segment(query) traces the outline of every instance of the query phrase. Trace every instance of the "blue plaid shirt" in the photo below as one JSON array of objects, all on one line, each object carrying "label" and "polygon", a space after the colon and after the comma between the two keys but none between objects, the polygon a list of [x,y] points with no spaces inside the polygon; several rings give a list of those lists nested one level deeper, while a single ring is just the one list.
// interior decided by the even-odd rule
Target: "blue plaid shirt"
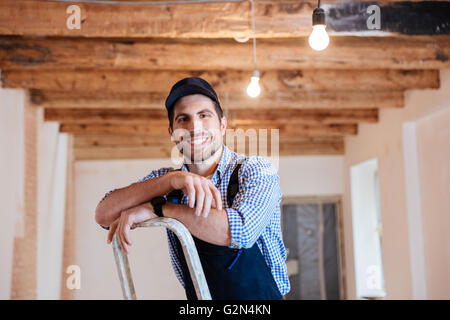
[{"label": "blue plaid shirt", "polygon": [[[289,292],[290,288],[286,265],[286,252],[282,238],[280,223],[280,203],[282,196],[279,184],[279,177],[273,165],[265,158],[258,156],[249,157],[232,152],[224,145],[222,156],[217,168],[211,178],[212,183],[218,186],[223,202],[223,208],[227,212],[230,226],[231,238],[231,248],[250,248],[256,242],[272,274],[282,296]],[[184,282],[175,242],[176,236],[172,231],[167,230],[171,263],[178,279],[184,287]],[[232,207],[227,206],[227,188],[233,169],[239,160],[242,164],[239,174],[239,190],[234,199]],[[155,178],[173,170],[173,168],[162,168],[153,171],[147,176],[140,180],[140,182]],[[187,194],[183,194],[181,204],[188,204]],[[187,167],[183,164],[181,171],[188,171]]]}]

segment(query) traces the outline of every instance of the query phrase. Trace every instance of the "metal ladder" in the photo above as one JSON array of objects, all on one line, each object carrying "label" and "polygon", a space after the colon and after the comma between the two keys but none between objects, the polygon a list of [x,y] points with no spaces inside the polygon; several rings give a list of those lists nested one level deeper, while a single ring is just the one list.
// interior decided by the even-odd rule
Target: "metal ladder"
[{"label": "metal ladder", "polygon": [[[163,218],[155,218],[135,225],[135,227],[152,227],[159,226],[167,228],[174,232],[180,241],[182,247],[197,296],[201,300],[211,300],[211,296],[210,293],[199,257],[192,236],[186,227],[182,223],[175,219],[162,217]],[[129,264],[127,254],[122,250],[115,234],[113,235],[113,250],[123,294],[124,300],[136,300],[136,295]]]}]

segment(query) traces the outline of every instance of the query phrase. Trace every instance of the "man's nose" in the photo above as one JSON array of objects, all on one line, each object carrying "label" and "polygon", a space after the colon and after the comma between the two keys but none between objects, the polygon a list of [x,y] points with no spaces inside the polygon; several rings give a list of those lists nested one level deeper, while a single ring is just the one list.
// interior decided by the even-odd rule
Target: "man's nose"
[{"label": "man's nose", "polygon": [[203,129],[203,122],[199,119],[192,119],[188,124],[188,130],[191,132],[201,132]]}]

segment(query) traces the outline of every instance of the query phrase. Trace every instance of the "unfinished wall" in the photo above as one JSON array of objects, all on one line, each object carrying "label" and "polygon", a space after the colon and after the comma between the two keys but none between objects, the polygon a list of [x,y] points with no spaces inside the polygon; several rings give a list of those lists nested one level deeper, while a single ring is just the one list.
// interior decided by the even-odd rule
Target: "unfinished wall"
[{"label": "unfinished wall", "polygon": [[428,299],[450,299],[450,234],[448,230],[450,223],[450,102],[447,107],[417,121],[417,133],[419,157],[419,166],[421,186],[421,203],[424,239],[425,265]]},{"label": "unfinished wall", "polygon": [[24,136],[23,144],[24,152],[23,166],[24,173],[23,190],[24,194],[23,199],[23,211],[21,216],[16,222],[16,228],[14,237],[12,270],[11,277],[11,299],[35,299],[37,288],[37,219],[38,197],[37,159],[38,155],[37,137],[38,131],[38,119],[37,110],[29,105],[24,98],[23,119],[23,124],[18,126],[23,128]]},{"label": "unfinished wall", "polygon": [[337,195],[343,193],[343,177],[342,173],[343,160],[343,156],[292,156],[288,157],[281,157],[279,171],[282,191],[284,196],[300,196]]},{"label": "unfinished wall", "polygon": [[38,110],[39,116],[38,153],[38,204],[37,225],[38,229],[37,256],[37,299],[60,299],[60,294],[62,264],[63,242],[66,184],[67,146],[68,134],[59,134],[59,124],[50,122],[43,122],[43,109]]},{"label": "unfinished wall", "polygon": [[0,89],[0,176],[2,180],[0,184],[0,201],[2,204],[0,212],[0,218],[2,222],[2,230],[0,233],[0,299],[9,299],[11,291],[11,281],[13,254],[13,247],[16,222],[24,216],[24,189],[23,185],[24,179],[24,132],[23,128],[24,116],[24,92],[20,90],[10,90]]},{"label": "unfinished wall", "polygon": [[68,136],[58,134],[58,124],[43,122],[42,110],[29,105],[25,91],[0,89],[0,175],[2,179],[0,191],[2,230],[0,234],[0,299],[59,299],[60,283],[65,189],[66,141]]},{"label": "unfinished wall", "polygon": [[[450,108],[450,70],[440,70],[441,88],[437,90],[410,90],[405,93],[405,109],[384,109],[380,111],[380,122],[375,124],[360,124],[358,136],[346,138],[346,154],[344,158],[344,179],[345,183],[344,212],[344,228],[346,255],[346,262],[348,273],[347,281],[350,298],[355,298],[354,265],[349,174],[351,166],[373,158],[378,158],[379,168],[380,207],[383,227],[383,257],[387,299],[410,299],[418,297],[418,291],[413,289],[413,278],[421,275],[411,272],[411,259],[410,250],[414,250],[410,244],[409,226],[405,180],[405,161],[403,150],[403,124],[407,122],[418,122],[419,141],[422,148],[419,152],[422,183],[424,234],[426,260],[428,291],[428,297],[450,298],[448,276],[441,271],[450,269],[450,253],[447,249],[440,252],[438,258],[435,251],[431,251],[430,242],[435,244],[448,239],[440,231],[436,236],[434,229],[442,221],[442,210],[446,208],[448,214],[448,199],[443,195],[448,194],[448,172],[450,165],[447,151],[449,147],[447,130],[450,126],[446,113],[436,113],[435,118],[421,123],[421,119],[441,110]],[[441,250],[444,244],[439,244]],[[434,137],[439,137],[435,142]]]},{"label": "unfinished wall", "polygon": [[[122,299],[122,293],[111,246],[106,243],[107,232],[95,223],[94,216],[96,205],[108,190],[125,186],[140,179],[149,173],[152,169],[169,165],[169,161],[143,160],[136,161],[80,161],[75,164],[76,183],[75,188],[75,237],[76,241],[75,250],[75,263],[81,268],[81,288],[75,291],[75,299]],[[129,255],[130,262],[136,287],[136,292],[139,299],[184,299],[184,294],[171,269],[165,232],[161,227],[156,229],[138,230],[132,231],[132,240],[134,244]]]},{"label": "unfinished wall", "polygon": [[75,200],[75,163],[73,147],[74,140],[72,135],[67,136],[67,147],[66,180],[65,182],[66,186],[65,209],[64,222],[64,231],[63,248],[61,266],[61,275],[60,298],[64,300],[71,300],[75,298],[75,293],[72,287],[67,286],[67,269],[71,266],[75,264],[75,222],[76,220],[74,208]]}]

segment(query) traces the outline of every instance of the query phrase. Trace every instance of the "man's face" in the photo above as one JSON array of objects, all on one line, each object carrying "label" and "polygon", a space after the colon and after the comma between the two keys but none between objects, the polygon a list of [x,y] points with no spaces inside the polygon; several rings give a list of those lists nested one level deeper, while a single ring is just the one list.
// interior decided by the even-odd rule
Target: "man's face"
[{"label": "man's face", "polygon": [[201,94],[192,94],[184,97],[178,100],[174,106],[173,125],[169,130],[173,140],[177,143],[177,147],[187,160],[191,160],[191,163],[199,163],[209,159],[221,148],[226,128],[226,118],[219,119],[214,103],[211,99]]}]

